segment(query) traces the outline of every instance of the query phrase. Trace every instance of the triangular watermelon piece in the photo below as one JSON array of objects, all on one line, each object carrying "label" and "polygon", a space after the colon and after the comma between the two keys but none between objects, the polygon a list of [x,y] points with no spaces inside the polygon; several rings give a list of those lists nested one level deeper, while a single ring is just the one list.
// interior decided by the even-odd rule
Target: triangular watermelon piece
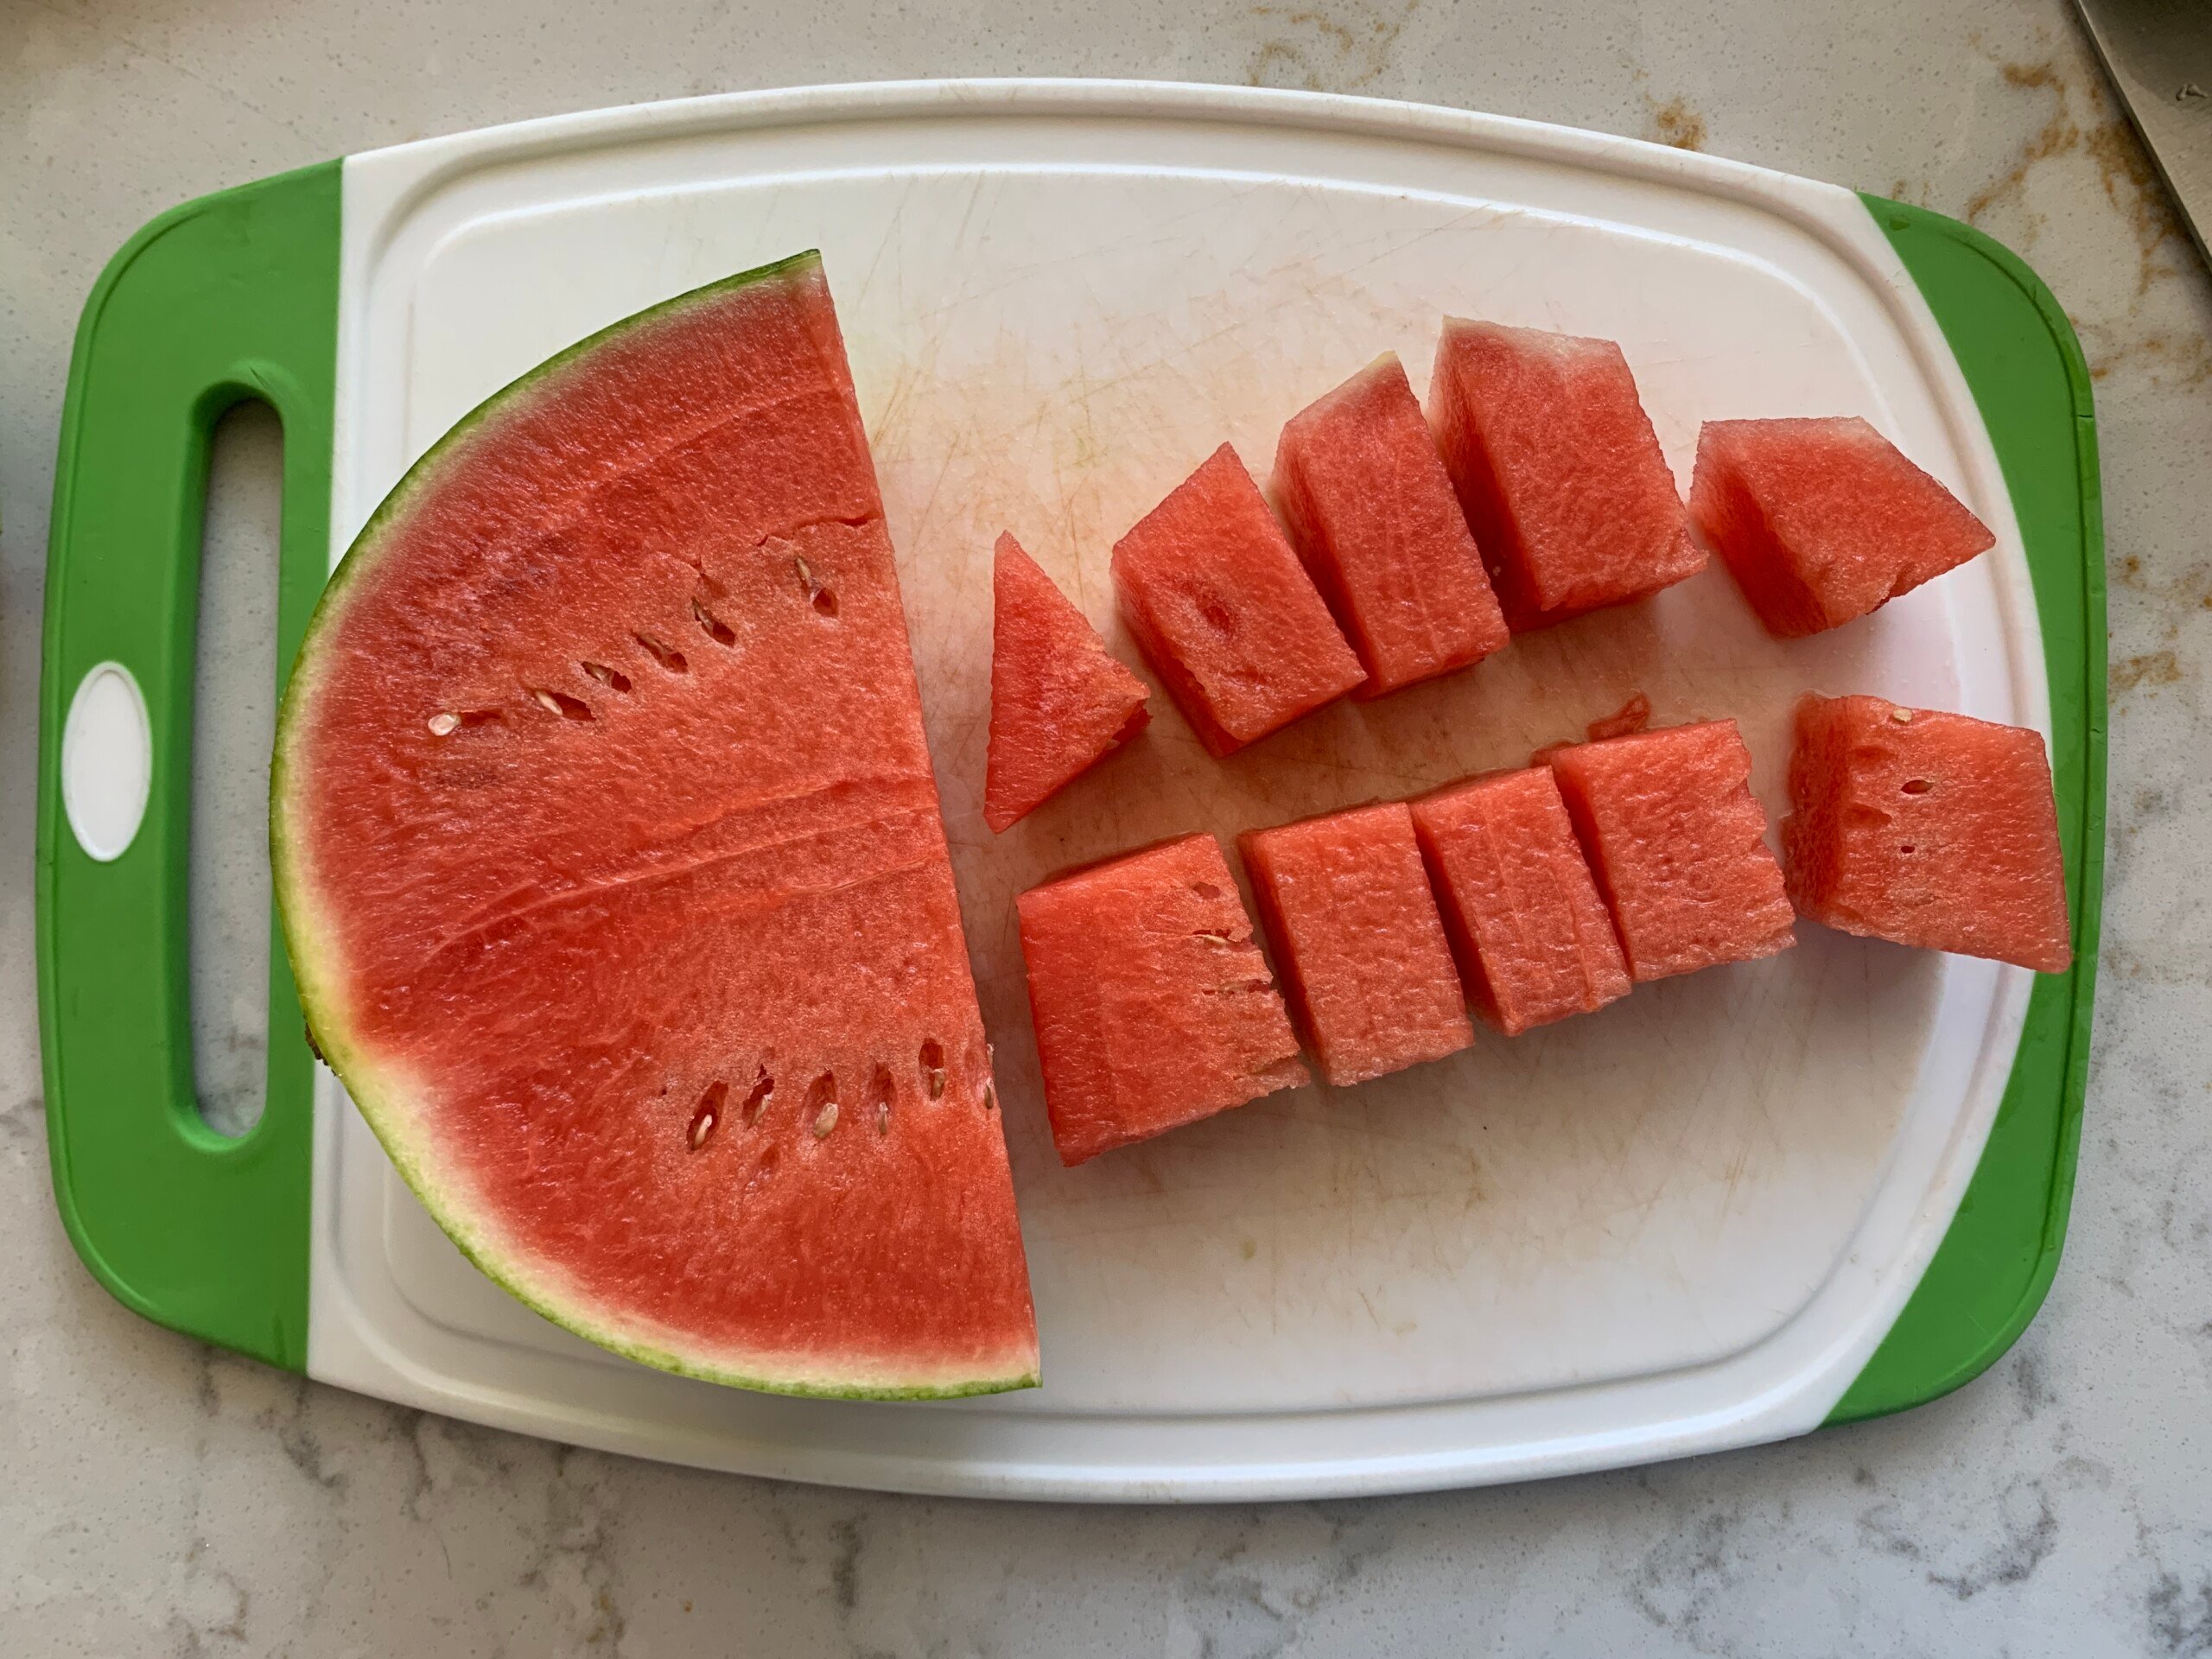
[{"label": "triangular watermelon piece", "polygon": [[1140,731],[1148,723],[1147,687],[1108,652],[1098,633],[1010,533],[1001,533],[995,547],[991,703],[984,817],[994,833],[1002,832]]},{"label": "triangular watermelon piece", "polygon": [[820,259],[808,254],[696,291],[614,325],[495,394],[419,460],[372,518],[330,582],[291,678],[277,727],[270,824],[276,891],[306,1014],[319,1046],[428,1210],[487,1274],[548,1318],[644,1363],[723,1382],[792,1393],[886,1396],[958,1395],[1033,1383],[1038,1351],[1011,1180],[912,667],[891,543]]}]

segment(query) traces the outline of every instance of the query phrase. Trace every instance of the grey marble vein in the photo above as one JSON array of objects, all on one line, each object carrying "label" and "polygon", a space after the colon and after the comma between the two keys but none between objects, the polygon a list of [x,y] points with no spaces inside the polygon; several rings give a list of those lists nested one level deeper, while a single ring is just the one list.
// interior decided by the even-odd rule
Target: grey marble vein
[{"label": "grey marble vein", "polygon": [[[211,7],[175,0],[0,0],[0,1649],[23,1655],[1164,1655],[1217,1659],[1336,1654],[2212,1655],[2212,291],[2059,0],[1591,1],[1321,0],[1236,6],[969,3],[909,9],[828,0],[808,27],[756,0],[635,0],[621,7],[299,3]],[[654,1466],[491,1433],[295,1381],[146,1325],[106,1299],[73,1260],[52,1205],[41,1122],[29,899],[38,614],[56,423],[76,310],[105,257],[143,219],[185,196],[331,155],[529,115],[722,88],[898,75],[1020,72],[1200,78],[1421,99],[1630,133],[1874,188],[1971,219],[2030,257],[2075,318],[2096,377],[2110,548],[2113,721],[2110,864],[2091,1097],[2067,1259],[2041,1319],[1988,1376],[1919,1412],[1753,1452],[1542,1485],[1377,1502],[1153,1511],[996,1506],[818,1491]],[[202,1086],[250,1115],[255,999],[201,995],[201,1043],[226,1059]],[[256,909],[213,895],[200,911],[207,952],[233,958],[263,947]]]}]

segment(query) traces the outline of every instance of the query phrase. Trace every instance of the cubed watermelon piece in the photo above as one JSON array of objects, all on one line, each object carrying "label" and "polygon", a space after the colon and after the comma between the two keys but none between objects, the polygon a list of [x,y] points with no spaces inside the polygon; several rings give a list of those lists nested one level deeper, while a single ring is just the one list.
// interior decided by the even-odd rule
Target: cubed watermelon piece
[{"label": "cubed watermelon piece", "polygon": [[1789,896],[1802,913],[1833,928],[1911,945],[2004,961],[2044,972],[2063,972],[2072,961],[2069,912],[2051,775],[2043,738],[2036,732],[1948,713],[1906,709],[1874,696],[1808,696],[1798,704],[1789,782],[1792,811],[1781,823]]},{"label": "cubed watermelon piece", "polygon": [[1995,543],[1993,533],[1940,482],[1917,467],[1863,418],[1738,419],[1707,423],[1700,431],[1691,499],[1691,515],[1709,545],[1719,554],[1769,632],[1782,638],[1805,637],[1853,620],[1978,556]]},{"label": "cubed watermelon piece", "polygon": [[1182,713],[1211,754],[1225,756],[1362,683],[1364,673],[1235,449],[1225,443],[1117,543],[1110,562],[1123,618]]},{"label": "cubed watermelon piece", "polygon": [[1512,630],[1522,632],[1655,592],[1702,569],[1706,558],[1689,534],[1687,514],[1624,354],[1614,341],[1447,318],[1440,343],[1430,391],[1430,414],[1442,455]]},{"label": "cubed watermelon piece", "polygon": [[1096,865],[1026,892],[1016,904],[1049,1116],[1058,1155],[1066,1166],[1307,1081],[1293,1030],[1219,845],[1199,833]]},{"label": "cubed watermelon piece", "polygon": [[1651,731],[1554,750],[1548,758],[1579,838],[1614,918],[1630,976],[1639,982],[1776,953],[1795,944],[1791,910],[1777,861],[1764,842],[1765,815],[1748,787],[1751,758],[1732,719]]},{"label": "cubed watermelon piece", "polygon": [[1421,410],[1397,357],[1389,353],[1294,417],[1281,435],[1274,466],[1272,490],[1287,520],[1294,545],[1357,652],[1369,678],[1355,695],[1369,698],[1472,664],[1504,645],[1509,637],[1506,623]]},{"label": "cubed watermelon piece", "polygon": [[991,698],[984,818],[993,831],[999,834],[1144,728],[1148,721],[1147,686],[1107,652],[1096,631],[1010,533],[1001,533],[995,548]]},{"label": "cubed watermelon piece", "polygon": [[1508,1036],[1571,1015],[1592,1011],[1628,993],[1631,985],[1614,927],[1599,895],[1550,768],[1541,766],[1473,778],[1410,803],[1411,817],[1471,1001],[1484,1020]]},{"label": "cubed watermelon piece", "polygon": [[1238,842],[1297,1023],[1328,1083],[1344,1087],[1459,1051],[1473,1041],[1460,987],[1406,804],[1389,802],[1243,834]]}]

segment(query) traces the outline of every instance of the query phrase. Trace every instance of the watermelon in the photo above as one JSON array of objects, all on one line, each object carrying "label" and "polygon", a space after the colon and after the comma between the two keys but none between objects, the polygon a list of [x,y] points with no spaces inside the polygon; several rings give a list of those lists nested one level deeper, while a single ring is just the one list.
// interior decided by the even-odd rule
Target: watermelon
[{"label": "watermelon", "polygon": [[1795,944],[1792,912],[1776,859],[1765,842],[1765,815],[1748,787],[1751,758],[1732,719],[1651,731],[1554,750],[1548,758],[1579,839],[1614,919],[1631,978],[1640,982],[1777,953]]},{"label": "watermelon", "polygon": [[1389,802],[1244,834],[1238,842],[1296,1022],[1328,1084],[1344,1087],[1458,1052],[1473,1041],[1463,995],[1405,804]]},{"label": "watermelon", "polygon": [[2068,904],[2050,765],[2039,733],[1953,714],[1903,708],[1873,696],[1808,696],[1799,702],[1789,780],[1792,810],[1781,825],[1789,895],[1802,913],[1834,928],[1906,944],[2004,961],[2044,972],[2063,972],[2072,961]]},{"label": "watermelon", "polygon": [[1689,534],[1687,515],[1624,356],[1614,341],[1447,318],[1440,342],[1430,390],[1430,414],[1444,459],[1513,632],[1519,632],[1649,594],[1699,571],[1706,560]]},{"label": "watermelon", "polygon": [[902,1397],[962,1395],[1035,1382],[1036,1339],[1014,1201],[877,486],[820,260],[810,253],[702,289],[632,317],[562,353],[480,406],[413,467],[357,538],[315,615],[279,715],[270,837],[285,935],[314,1039],[428,1210],[486,1273],[547,1318],[643,1363],[719,1382],[789,1393]]},{"label": "watermelon", "polygon": [[1631,694],[1617,711],[1588,722],[1586,728],[1589,741],[1598,741],[1638,733],[1648,728],[1652,711],[1649,696],[1640,690]]},{"label": "watermelon", "polygon": [[1017,899],[1020,933],[1048,1113],[1058,1154],[1068,1166],[1307,1081],[1294,1036],[1218,843],[1198,833],[1098,864],[1026,892]]},{"label": "watermelon", "polygon": [[1599,893],[1550,768],[1539,766],[1469,779],[1410,803],[1411,817],[1471,1003],[1484,1020],[1508,1036],[1577,1014],[1591,1012],[1628,993],[1631,986],[1613,925]]},{"label": "watermelon", "polygon": [[1993,547],[1994,534],[1941,483],[1916,466],[1863,418],[1838,418],[1709,421],[1700,433],[1690,506],[1697,529],[1722,560],[1769,632],[1782,638],[1803,637],[1859,618]]},{"label": "watermelon", "polygon": [[1504,645],[1509,636],[1502,613],[1421,409],[1396,355],[1389,353],[1293,418],[1280,435],[1271,483],[1296,550],[1356,650],[1368,678],[1354,695],[1369,698],[1470,664]]},{"label": "watermelon", "polygon": [[1225,443],[1116,544],[1110,564],[1123,619],[1191,727],[1211,754],[1224,757],[1360,684],[1364,674],[1254,481],[1232,448]]},{"label": "watermelon", "polygon": [[1148,691],[1143,683],[1107,652],[1096,632],[1010,533],[1001,533],[995,549],[991,698],[984,818],[993,832],[1000,834],[1146,727]]}]

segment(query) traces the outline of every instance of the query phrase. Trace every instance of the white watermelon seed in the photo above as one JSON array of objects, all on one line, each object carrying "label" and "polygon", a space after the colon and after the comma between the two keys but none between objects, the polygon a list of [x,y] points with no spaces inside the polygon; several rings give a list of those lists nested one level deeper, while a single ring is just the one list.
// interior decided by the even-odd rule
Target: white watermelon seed
[{"label": "white watermelon seed", "polygon": [[692,612],[701,626],[715,642],[726,647],[734,646],[736,642],[736,634],[725,623],[710,613],[702,602],[695,599],[692,602]]},{"label": "white watermelon seed", "polygon": [[773,1080],[764,1066],[759,1071],[756,1082],[744,1103],[743,1118],[747,1127],[756,1122],[772,1094]]},{"label": "white watermelon seed", "polygon": [[695,1152],[702,1148],[715,1131],[728,1093],[728,1084],[717,1079],[709,1086],[703,1093],[691,1121],[688,1138],[690,1149]]},{"label": "white watermelon seed", "polygon": [[429,730],[434,736],[443,737],[449,734],[460,727],[461,720],[457,715],[448,712],[441,712],[430,717],[428,722]]},{"label": "white watermelon seed", "polygon": [[665,671],[674,673],[687,672],[687,664],[683,655],[652,636],[639,632],[632,635],[638,643],[646,650]]},{"label": "white watermelon seed", "polygon": [[835,1129],[839,1116],[839,1103],[833,1099],[817,1115],[813,1124],[813,1134],[817,1140],[825,1138]]},{"label": "white watermelon seed", "polygon": [[876,1127],[879,1136],[887,1135],[890,1122],[891,1111],[889,1101],[884,1101],[878,1103]]},{"label": "white watermelon seed", "polygon": [[1908,709],[1901,707],[1893,707],[1891,712],[1891,717],[1896,723],[1904,724],[1910,723],[1913,717],[1912,711]]}]

